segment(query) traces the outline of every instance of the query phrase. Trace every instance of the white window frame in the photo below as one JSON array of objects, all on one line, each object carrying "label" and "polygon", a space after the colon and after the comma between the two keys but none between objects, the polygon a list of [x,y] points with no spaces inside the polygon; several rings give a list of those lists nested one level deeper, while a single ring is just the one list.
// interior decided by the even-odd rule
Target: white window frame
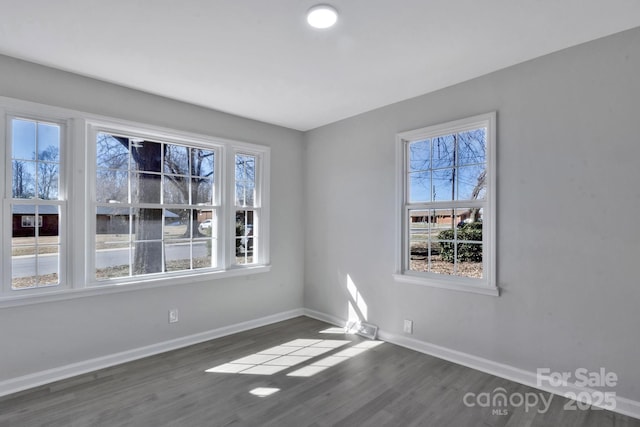
[{"label": "white window frame", "polygon": [[[215,267],[205,269],[158,273],[101,280],[96,279],[95,271],[95,249],[97,222],[95,218],[96,207],[98,204],[96,200],[96,138],[99,133],[103,133],[134,137],[165,144],[187,145],[191,147],[209,150],[215,152],[214,176],[215,190],[212,208],[216,211],[217,218],[221,216],[221,175],[219,162],[222,158],[222,152],[225,148],[224,144],[218,143],[208,138],[203,138],[176,132],[160,132],[141,126],[124,126],[118,123],[99,121],[87,121],[87,172],[88,193],[90,207],[87,214],[89,237],[88,235],[89,248],[93,248],[92,255],[86,261],[86,273],[90,286],[102,286],[112,284],[124,284],[134,281],[142,281],[153,280],[159,277],[179,277],[194,274],[202,274],[208,272],[225,270],[224,254],[221,244],[221,235],[222,227],[218,224],[215,241]],[[158,203],[153,205],[159,209],[167,209],[166,205]],[[168,208],[189,208],[193,205],[180,206],[168,206]],[[124,207],[130,207],[126,203]]]},{"label": "white window frame", "polygon": [[[258,151],[253,147],[246,145],[242,147],[238,146],[234,147],[231,164],[235,165],[235,157],[238,155],[247,155],[256,157],[255,174],[255,198],[253,206],[244,206],[236,205],[235,194],[235,169],[228,172],[231,176],[228,182],[233,182],[233,190],[230,194],[229,206],[233,207],[233,211],[228,217],[233,222],[229,226],[233,233],[232,246],[234,247],[227,252],[233,257],[232,263],[234,267],[241,268],[246,268],[256,264],[269,263],[267,243],[268,241],[268,227],[262,225],[269,223],[268,210],[264,207],[268,199],[264,194],[268,194],[268,187],[264,187],[268,181],[265,175],[265,169],[269,162],[269,153],[265,153]],[[237,264],[235,261],[235,216],[237,210],[250,210],[254,212],[254,221],[253,228],[254,242],[253,263],[249,264]]]},{"label": "white window frame", "polygon": [[[269,207],[270,181],[270,150],[253,144],[236,142],[231,148],[225,151],[225,167],[224,172],[227,185],[225,189],[223,206],[226,220],[225,227],[227,231],[224,241],[226,258],[225,263],[227,269],[232,270],[250,269],[260,265],[270,265],[269,237],[270,211]],[[258,216],[255,220],[254,227],[260,228],[260,238],[254,242],[254,262],[250,264],[236,264],[235,242],[236,238],[235,231],[235,219],[237,207],[235,200],[235,158],[236,154],[248,154],[256,157],[256,167],[255,176],[256,182],[255,209],[259,209]]]},{"label": "white window frame", "polygon": [[[0,187],[4,192],[0,220],[3,231],[0,237],[0,276],[5,284],[0,290],[0,308],[5,307],[143,289],[152,287],[178,285],[221,278],[256,274],[270,271],[269,237],[270,147],[107,117],[4,97],[0,98],[0,148],[5,154],[5,166],[9,172],[0,175]],[[215,177],[216,183],[215,202],[219,209],[217,267],[96,281],[95,276],[95,178],[96,172],[95,149],[95,134],[96,130],[143,137],[160,142],[186,144],[216,151]],[[61,244],[60,263],[60,285],[48,287],[17,290],[11,290],[11,227],[6,226],[12,218],[9,210],[11,203],[11,181],[7,175],[11,172],[10,137],[8,130],[11,117],[25,118],[64,125],[60,148],[61,170],[59,194],[61,201],[44,201],[48,204],[60,203],[63,215],[59,232]],[[259,166],[256,172],[256,198],[259,202],[260,239],[258,240],[257,257],[252,264],[240,265],[235,264],[235,202],[234,157],[237,152],[255,155]]]},{"label": "white window frame", "polygon": [[[18,293],[27,297],[35,295],[54,293],[69,289],[68,274],[68,261],[69,257],[67,233],[68,215],[67,203],[69,190],[68,163],[67,157],[70,131],[70,122],[64,114],[55,109],[49,110],[36,107],[30,108],[20,103],[0,103],[0,132],[1,136],[0,151],[5,155],[5,173],[0,174],[0,188],[2,192],[2,208],[0,218],[2,231],[0,235],[0,255],[3,259],[0,263],[0,278],[3,284],[0,288],[0,299]],[[12,251],[11,247],[13,232],[13,215],[11,209],[12,205],[46,205],[59,207],[60,212],[59,227],[58,284],[16,290],[12,289]],[[54,124],[60,126],[59,168],[58,199],[54,200],[30,199],[13,199],[12,194],[12,123],[12,119],[22,119],[37,122]],[[40,222],[42,219],[41,215],[37,215]],[[0,102],[5,99],[0,97]]]},{"label": "white window frame", "polygon": [[[415,284],[450,290],[462,291],[494,296],[499,296],[499,290],[496,279],[496,111],[396,134],[397,199],[398,213],[396,234],[397,238],[396,271],[393,277],[398,282]],[[409,210],[424,208],[425,203],[409,203],[407,179],[408,175],[408,163],[407,146],[412,142],[473,129],[487,127],[486,140],[486,198],[482,204],[483,214],[483,278],[464,277],[427,272],[417,272],[409,270]],[[448,208],[457,204],[461,206],[469,204],[464,201],[448,203]],[[428,203],[429,209],[434,208],[432,203]]]}]

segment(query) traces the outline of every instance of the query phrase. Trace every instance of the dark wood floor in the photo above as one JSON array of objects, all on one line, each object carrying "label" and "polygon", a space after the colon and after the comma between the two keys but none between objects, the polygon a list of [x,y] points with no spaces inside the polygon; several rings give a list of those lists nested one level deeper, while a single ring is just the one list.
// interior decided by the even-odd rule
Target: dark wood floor
[{"label": "dark wood floor", "polygon": [[[544,405],[525,411],[524,407],[467,407],[462,403],[466,393],[492,392],[500,386],[508,393],[542,393],[537,390],[387,343],[372,347],[366,339],[351,335],[319,333],[332,326],[306,317],[294,319],[102,370],[0,398],[0,426],[181,426],[376,426],[639,426],[640,421],[602,410],[564,411],[566,400],[554,395],[547,413],[537,413]],[[279,359],[276,353],[291,353],[294,348],[277,346],[298,346],[297,354],[312,357],[294,366],[296,356]],[[205,372],[212,368],[216,371],[279,371],[270,375],[251,373]],[[260,388],[279,389],[271,395],[260,397],[250,393]],[[502,414],[492,413],[492,409],[500,409]],[[338,340],[349,340],[340,346]]]}]

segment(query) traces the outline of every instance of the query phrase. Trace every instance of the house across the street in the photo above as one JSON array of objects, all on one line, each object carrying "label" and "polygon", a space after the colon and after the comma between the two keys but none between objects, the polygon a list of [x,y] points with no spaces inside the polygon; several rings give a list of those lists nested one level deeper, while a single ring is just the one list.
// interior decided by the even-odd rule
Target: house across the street
[{"label": "house across the street", "polygon": [[[38,215],[36,220],[35,205],[19,205],[17,204],[13,206],[13,221],[12,223],[13,237],[30,237],[35,235],[35,226],[39,228],[38,236],[56,236],[59,232],[58,207],[54,206],[42,205],[38,206]],[[96,234],[120,234],[129,232],[129,222],[127,209],[104,207],[97,207],[96,230]],[[173,222],[181,218],[176,213],[166,210],[164,214],[165,221],[169,221]]]},{"label": "house across the street", "polygon": [[36,221],[35,205],[21,205],[17,204],[13,206],[13,221],[12,223],[13,237],[30,237],[35,235],[35,227],[37,226],[39,230],[38,234],[41,236],[54,236],[58,235],[59,223],[58,206],[38,205],[38,217]]}]

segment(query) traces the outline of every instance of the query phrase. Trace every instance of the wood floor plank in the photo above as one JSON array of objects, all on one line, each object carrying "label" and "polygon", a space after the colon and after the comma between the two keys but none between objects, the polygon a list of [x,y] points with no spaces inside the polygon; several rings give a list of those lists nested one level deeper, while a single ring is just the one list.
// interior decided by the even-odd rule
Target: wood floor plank
[{"label": "wood floor plank", "polygon": [[[466,407],[462,400],[466,393],[480,393],[503,389],[508,393],[543,393],[534,389],[413,351],[386,343],[361,351],[356,347],[369,341],[354,335],[319,333],[331,326],[305,316],[97,371],[0,398],[0,427],[63,427],[174,426],[275,426],[279,427],[370,426],[487,426],[496,427],[557,426],[640,427],[640,420],[601,410],[565,411],[566,399],[554,395],[548,412],[544,413],[519,407],[505,407],[503,413],[496,413],[492,407]],[[326,340],[348,340],[347,344],[313,356],[320,351],[303,347],[310,358],[271,375],[213,372],[207,369],[235,362],[283,344],[290,344],[294,340],[316,340],[303,342],[329,345]],[[324,370],[308,376],[291,376],[298,368],[324,365]],[[250,393],[258,388],[278,389],[272,394],[263,398]],[[269,368],[268,363],[292,363],[293,357],[256,364],[259,369]],[[247,369],[251,366],[239,366],[239,361],[233,367]]]}]

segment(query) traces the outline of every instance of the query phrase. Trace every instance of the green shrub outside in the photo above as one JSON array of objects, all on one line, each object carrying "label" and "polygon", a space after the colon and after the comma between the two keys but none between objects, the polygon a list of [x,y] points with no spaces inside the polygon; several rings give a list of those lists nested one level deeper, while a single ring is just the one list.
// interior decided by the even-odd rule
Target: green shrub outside
[{"label": "green shrub outside", "polygon": [[[241,217],[240,219],[237,218],[235,227],[236,231],[236,237],[241,236],[245,236],[245,226],[244,221]],[[240,254],[240,247],[242,243],[241,239],[236,238],[235,241],[235,246],[236,254]]]},{"label": "green shrub outside", "polygon": [[[482,244],[458,243],[458,261],[463,262],[467,261],[472,262],[482,262]],[[474,222],[465,224],[457,229],[457,240],[465,240],[482,242],[482,222]],[[455,260],[455,252],[454,247],[455,243],[451,242],[441,242],[439,243],[443,260],[453,263]],[[441,231],[438,235],[439,240],[454,240],[454,230],[450,229]]]},{"label": "green shrub outside", "polygon": [[[244,236],[245,227],[243,221],[236,221],[236,236]],[[208,256],[211,256],[212,250],[212,241],[208,239],[206,242],[206,246],[208,254]],[[212,229],[208,228],[208,229],[199,230],[200,233],[206,236],[211,236]],[[241,243],[240,239],[235,239],[236,253],[238,253]]]}]

